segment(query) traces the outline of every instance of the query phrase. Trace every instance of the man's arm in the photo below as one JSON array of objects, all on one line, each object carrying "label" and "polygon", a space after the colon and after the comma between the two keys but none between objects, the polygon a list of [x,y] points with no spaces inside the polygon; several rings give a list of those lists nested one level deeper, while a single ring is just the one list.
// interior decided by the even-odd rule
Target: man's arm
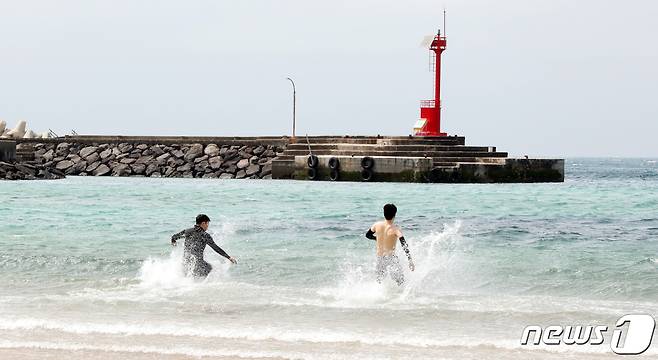
[{"label": "man's arm", "polygon": [[373,224],[368,230],[365,236],[369,239],[372,240],[376,240],[375,231],[372,229],[375,229],[375,225]]},{"label": "man's arm", "polygon": [[222,249],[216,244],[210,235],[208,235],[207,243],[215,252],[231,261],[232,263],[236,264],[237,262],[234,258],[230,256]]},{"label": "man's arm", "polygon": [[408,245],[401,231],[399,229],[397,235],[398,237],[401,245],[408,259],[410,269],[413,271],[415,270],[415,266],[412,259],[408,246]]},{"label": "man's arm", "polygon": [[185,236],[185,234],[186,230],[184,230],[180,232],[175,234],[171,237],[171,244],[174,246],[176,246],[177,243],[176,242],[177,240]]}]

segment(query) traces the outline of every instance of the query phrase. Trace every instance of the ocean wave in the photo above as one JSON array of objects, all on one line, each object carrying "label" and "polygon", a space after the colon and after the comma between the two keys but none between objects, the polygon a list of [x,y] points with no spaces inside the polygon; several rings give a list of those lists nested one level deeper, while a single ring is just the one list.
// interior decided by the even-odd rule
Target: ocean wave
[{"label": "ocean wave", "polygon": [[267,327],[254,328],[242,327],[231,329],[224,327],[194,326],[183,326],[174,323],[168,324],[153,325],[120,323],[102,323],[62,321],[30,318],[21,318],[17,319],[6,319],[0,320],[0,329],[13,331],[18,330],[48,330],[83,335],[96,334],[130,336],[162,336],[228,339],[256,341],[277,341],[287,343],[305,342],[314,343],[358,343],[370,345],[398,345],[420,347],[445,346],[444,342],[431,339],[416,337],[402,337],[396,334],[379,336],[375,337],[368,334],[349,332],[340,332],[324,329],[319,329],[315,331],[286,329]]},{"label": "ocean wave", "polygon": [[0,343],[0,348],[9,349],[19,349],[23,348],[47,350],[78,351],[89,351],[112,352],[134,353],[168,355],[178,355],[198,357],[232,357],[262,359],[269,358],[302,358],[304,354],[286,351],[273,352],[225,349],[219,349],[215,347],[212,350],[178,346],[170,347],[109,345],[102,346],[83,344],[68,344],[60,342],[17,341],[6,341],[2,340]]},{"label": "ocean wave", "polygon": [[[403,342],[400,335],[377,337],[367,334],[339,333],[324,331],[300,331],[295,333],[278,329],[254,329],[247,334],[215,329],[182,328],[178,326],[160,326],[93,324],[60,324],[43,320],[14,320],[13,326],[0,320],[0,330],[27,330],[42,329],[59,331],[81,335],[91,335],[95,334],[129,336],[152,336],[197,337],[232,340],[243,340],[259,342],[272,341],[298,345],[302,342],[321,344],[359,344],[377,346],[380,350],[384,346],[412,346],[408,352],[437,350],[454,352],[459,349],[483,349],[491,356],[491,350],[526,351],[530,355],[537,352],[571,354],[612,354],[607,342],[600,346],[586,345],[579,346],[557,345],[521,345],[518,339],[489,339],[467,338],[458,336],[433,340],[408,337]],[[274,358],[278,357],[320,359],[344,358],[344,356],[333,356],[325,354],[311,354],[287,350],[271,351],[259,351],[224,349],[213,346],[212,350],[200,348],[173,346],[142,346],[120,345],[89,345],[77,343],[69,344],[62,342],[18,341],[0,340],[0,348],[31,348],[61,350],[90,350],[114,352],[148,353],[172,355],[205,356],[234,356],[250,358]],[[654,345],[644,355],[658,355],[658,350]],[[280,349],[280,345],[272,344],[276,348]],[[378,358],[375,356],[366,358]]]}]

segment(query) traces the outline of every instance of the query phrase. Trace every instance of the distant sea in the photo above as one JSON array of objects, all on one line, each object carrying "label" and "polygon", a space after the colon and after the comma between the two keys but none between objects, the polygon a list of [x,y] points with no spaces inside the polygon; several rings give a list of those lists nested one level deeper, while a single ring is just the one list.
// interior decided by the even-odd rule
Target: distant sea
[{"label": "distant sea", "polygon": [[[542,184],[423,184],[298,182],[290,181],[72,177],[58,181],[0,182],[0,357],[156,359],[198,357],[221,358],[366,359],[510,359],[617,358],[607,346],[521,346],[520,337],[525,325],[607,325],[611,327],[622,314],[637,313],[658,314],[658,159],[566,159],[566,182]],[[372,223],[381,218],[384,203],[396,203],[398,211],[397,223],[402,227],[416,264],[416,272],[409,272],[404,254],[398,248],[407,283],[399,288],[389,279],[380,285],[374,280],[375,244],[363,236]],[[240,262],[233,266],[208,248],[206,258],[215,268],[203,282],[183,277],[180,266],[182,246],[170,247],[170,235],[192,225],[197,213],[207,213],[211,219],[210,232],[220,246]],[[658,357],[657,339],[643,358]]]}]

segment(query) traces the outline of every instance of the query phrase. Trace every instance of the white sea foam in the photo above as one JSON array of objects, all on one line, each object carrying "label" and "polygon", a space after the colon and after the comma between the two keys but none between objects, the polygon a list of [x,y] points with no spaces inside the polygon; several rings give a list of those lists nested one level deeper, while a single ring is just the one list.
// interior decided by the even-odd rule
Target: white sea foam
[{"label": "white sea foam", "polygon": [[[484,347],[506,350],[544,351],[558,353],[610,353],[609,345],[594,346],[586,345],[581,346],[553,345],[522,346],[517,338],[508,340],[445,336],[435,339],[429,339],[416,336],[400,336],[400,334],[379,334],[375,335],[364,333],[327,331],[323,329],[315,330],[288,330],[272,328],[235,329],[198,327],[189,327],[177,325],[156,325],[77,323],[32,319],[14,319],[10,321],[0,320],[0,330],[46,330],[85,335],[97,334],[127,336],[165,336],[221,339],[230,341],[237,340],[261,342],[272,341],[298,345],[302,342],[321,344],[339,343],[350,344],[357,343],[374,346],[410,346],[416,349],[436,350],[448,347],[466,348],[470,349]],[[207,350],[196,348],[159,347],[151,346],[140,347],[112,345],[92,349],[107,351],[148,352],[167,354],[183,354],[195,356],[230,356],[257,357],[289,356],[292,354],[227,350],[220,350],[215,346],[210,354]],[[8,348],[17,347],[38,347],[57,349],[52,345],[57,343],[0,341],[0,347]],[[658,354],[656,347],[652,347],[644,354],[649,355]],[[65,350],[75,350],[75,345],[63,345]]]},{"label": "white sea foam", "polygon": [[290,343],[302,342],[319,343],[361,343],[371,345],[400,345],[421,347],[436,346],[442,346],[443,342],[420,337],[401,337],[397,334],[393,334],[377,336],[349,331],[338,331],[326,329],[311,330],[305,329],[285,329],[267,326],[255,328],[248,327],[210,326],[186,326],[176,323],[153,324],[149,325],[141,323],[105,323],[65,321],[30,318],[21,318],[17,319],[0,319],[0,330],[50,330],[81,335],[96,334],[131,336],[160,336],[191,337],[225,339],[239,339],[253,341],[262,341],[269,340]]},{"label": "white sea foam", "polygon": [[[187,289],[197,284],[205,282],[215,282],[225,280],[228,276],[229,263],[208,253],[206,254],[205,259],[213,266],[213,270],[206,279],[201,280],[188,277],[184,274],[182,265],[183,249],[183,241],[179,241],[179,245],[173,248],[168,257],[164,258],[150,257],[144,261],[139,271],[138,277],[141,286],[146,288],[167,289]],[[216,242],[226,243],[231,234],[235,234],[235,228],[230,222],[224,221],[220,221],[218,229],[210,228],[209,230]]]},{"label": "white sea foam", "polygon": [[198,357],[229,357],[252,358],[301,358],[303,354],[287,351],[285,352],[281,351],[275,352],[221,349],[215,346],[212,350],[189,347],[178,346],[170,347],[109,345],[102,346],[74,343],[30,341],[0,341],[0,348],[8,349],[25,348],[48,350],[81,351],[121,352],[128,353],[158,354],[163,355],[180,355]]}]

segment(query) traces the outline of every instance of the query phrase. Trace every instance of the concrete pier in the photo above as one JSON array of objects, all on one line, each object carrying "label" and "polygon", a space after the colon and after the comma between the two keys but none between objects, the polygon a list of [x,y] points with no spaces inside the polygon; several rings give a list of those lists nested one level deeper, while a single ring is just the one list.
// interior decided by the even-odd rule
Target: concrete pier
[{"label": "concrete pier", "polygon": [[[298,139],[298,143],[292,143],[287,146],[285,151],[274,160],[272,170],[273,178],[281,179],[351,181],[412,182],[458,183],[540,182],[564,182],[564,159],[511,159],[506,152],[498,151],[495,146],[466,146],[464,137],[379,137],[317,137]],[[309,151],[318,158],[318,166],[308,166]],[[372,165],[365,169],[361,162],[364,157],[369,157]],[[328,162],[332,159],[341,165],[337,168],[331,169]]]}]

